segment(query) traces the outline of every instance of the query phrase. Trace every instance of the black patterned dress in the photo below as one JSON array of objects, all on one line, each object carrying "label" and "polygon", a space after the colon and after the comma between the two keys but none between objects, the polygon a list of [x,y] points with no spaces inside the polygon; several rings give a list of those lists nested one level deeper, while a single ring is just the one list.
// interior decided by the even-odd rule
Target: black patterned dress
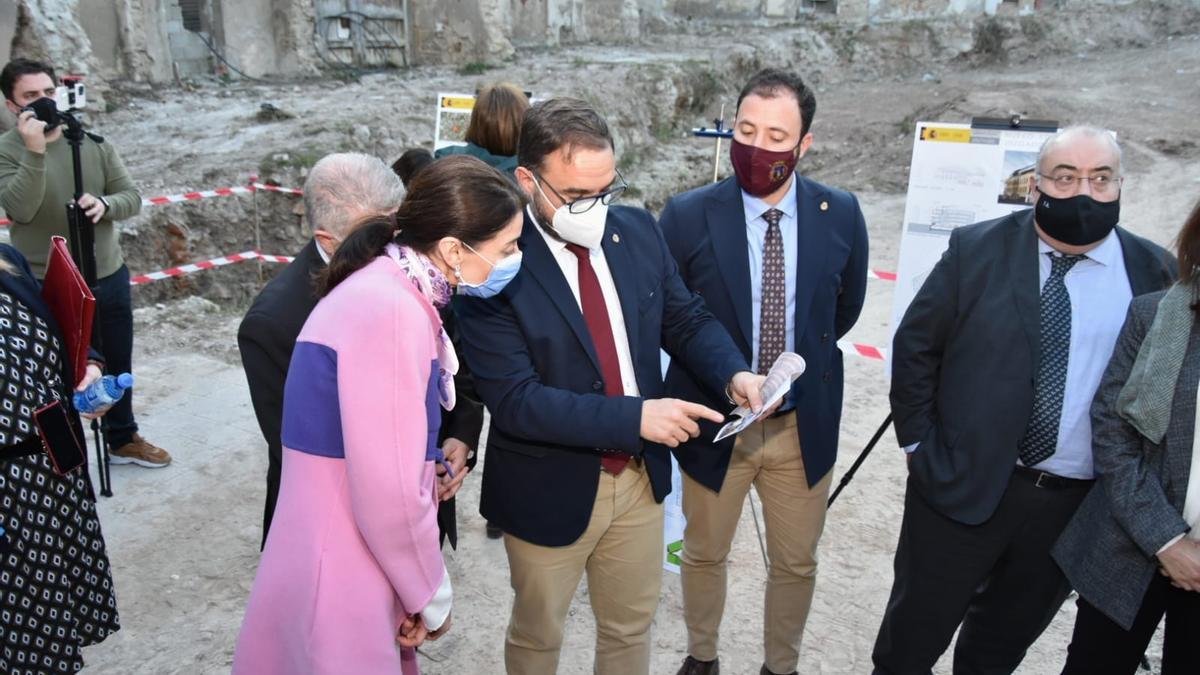
[{"label": "black patterned dress", "polygon": [[[83,667],[81,647],[98,643],[119,628],[114,592],[102,534],[85,472],[80,469],[65,477],[57,475],[45,452],[0,461],[0,525],[6,531],[0,537],[0,674],[74,673]],[[42,318],[7,293],[0,291],[0,447],[17,443],[36,433],[32,411],[67,394],[60,377],[60,343]]]}]

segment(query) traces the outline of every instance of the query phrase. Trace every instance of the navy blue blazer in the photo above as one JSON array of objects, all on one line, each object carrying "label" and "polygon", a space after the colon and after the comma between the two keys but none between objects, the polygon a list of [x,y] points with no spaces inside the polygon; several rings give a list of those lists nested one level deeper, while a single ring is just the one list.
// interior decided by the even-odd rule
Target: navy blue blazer
[{"label": "navy blue blazer", "polygon": [[574,542],[586,530],[599,485],[601,449],[629,452],[645,463],[657,502],[670,492],[670,458],[666,447],[640,439],[642,401],[663,397],[660,348],[691,367],[707,400],[719,396],[734,374],[749,367],[725,329],[705,308],[703,301],[686,288],[652,215],[642,209],[614,206],[609,210],[602,246],[620,298],[640,397],[607,397],[598,360],[583,315],[562,271],[536,225],[527,216],[520,242],[524,257],[520,271],[499,296],[487,300],[459,296],[455,302],[466,360],[474,375],[478,393],[491,414],[482,485],[481,514],[508,533],[538,545],[561,546]]},{"label": "navy blue blazer", "polygon": [[[798,230],[794,350],[805,359],[806,369],[791,391],[808,485],[813,486],[831,470],[836,459],[843,392],[843,356],[835,344],[857,321],[865,300],[868,238],[863,215],[855,196],[796,174]],[[741,189],[733,177],[673,197],[664,208],[659,223],[686,286],[703,297],[709,309],[732,334],[743,356],[750,362],[753,352],[752,302],[745,214]],[[712,444],[718,425],[703,422],[700,437],[682,445],[674,452],[682,469],[697,482],[719,492],[729,464],[734,438]],[[666,377],[666,394],[714,406],[724,403],[701,386],[687,365],[672,361]]]}]

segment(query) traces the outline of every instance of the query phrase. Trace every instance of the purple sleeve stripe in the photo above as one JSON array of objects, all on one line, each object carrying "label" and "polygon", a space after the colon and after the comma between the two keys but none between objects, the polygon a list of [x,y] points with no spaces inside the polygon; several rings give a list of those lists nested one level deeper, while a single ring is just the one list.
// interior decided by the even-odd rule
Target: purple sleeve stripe
[{"label": "purple sleeve stripe", "polygon": [[281,439],[284,446],[304,453],[335,458],[345,458],[337,381],[337,353],[329,347],[313,343],[298,341],[294,350],[285,386]]}]

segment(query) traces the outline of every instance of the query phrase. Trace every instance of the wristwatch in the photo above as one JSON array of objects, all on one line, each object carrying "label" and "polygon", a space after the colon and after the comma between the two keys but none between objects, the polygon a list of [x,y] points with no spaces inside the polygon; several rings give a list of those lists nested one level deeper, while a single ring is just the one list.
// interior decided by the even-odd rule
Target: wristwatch
[{"label": "wristwatch", "polygon": [[105,209],[104,213],[106,216],[111,209],[111,206],[109,202],[106,198],[102,196],[98,196],[97,198],[103,205]]}]

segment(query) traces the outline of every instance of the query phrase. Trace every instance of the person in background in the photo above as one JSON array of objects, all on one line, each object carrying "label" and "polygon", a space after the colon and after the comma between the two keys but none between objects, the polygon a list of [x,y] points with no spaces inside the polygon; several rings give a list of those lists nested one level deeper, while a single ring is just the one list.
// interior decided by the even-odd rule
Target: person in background
[{"label": "person in background", "polygon": [[[12,245],[23,253],[37,278],[44,276],[51,236],[70,237],[65,205],[74,199],[72,152],[60,124],[47,132],[47,125],[24,108],[43,99],[53,99],[58,80],[49,64],[18,58],[6,65],[0,73],[0,87],[8,110],[17,117],[17,126],[0,136],[0,206],[13,222],[10,230]],[[77,203],[94,228],[97,281],[95,291],[99,312],[99,337],[111,373],[132,372],[133,326],[130,274],[124,262],[115,222],[135,216],[141,209],[141,197],[111,142],[97,142],[88,136],[80,148],[84,192]],[[148,468],[163,468],[171,462],[170,454],[141,437],[132,407],[133,389],[129,389],[105,417],[105,435],[112,464],[131,464]]]},{"label": "person in background", "polygon": [[[718,635],[727,593],[727,560],[747,493],[754,484],[762,501],[770,566],[764,600],[763,675],[795,673],[817,576],[817,546],[825,523],[826,504],[837,452],[843,385],[842,358],[836,342],[853,327],[862,309],[867,285],[868,236],[858,200],[851,194],[804,177],[794,169],[813,141],[811,126],[817,105],[812,89],[796,74],[768,68],[752,76],[739,94],[731,151],[734,177],[671,198],[658,220],[684,283],[703,298],[758,373],[766,374],[782,351],[802,355],[807,367],[773,418],[715,445],[711,442],[717,425],[706,426],[701,438],[681,444],[674,452],[683,473],[683,508],[687,523],[680,566],[688,653],[678,675],[713,675],[719,672]],[[686,369],[672,362],[665,380],[668,395],[718,406]]]},{"label": "person in background", "polygon": [[[466,146],[448,146],[435,151],[435,158],[464,154],[476,157],[496,168],[512,175],[518,166],[517,157],[522,122],[530,104],[526,93],[513,84],[501,83],[484,87],[477,95],[465,136]],[[502,535],[502,529],[489,519],[485,527],[489,539],[499,539]]]},{"label": "person in background", "polygon": [[[84,438],[78,415],[73,411],[71,384],[76,367],[68,361],[57,321],[42,300],[40,286],[24,257],[13,247],[0,244],[0,406],[4,411],[0,419],[0,673],[75,673],[83,667],[82,647],[98,644],[120,627],[109,561],[86,465],[60,475],[45,449],[34,420],[34,411],[56,401],[66,408],[67,418],[78,440]],[[101,377],[102,360],[93,351],[83,379],[74,390],[79,392]]]},{"label": "person in background", "polygon": [[478,93],[464,138],[466,146],[447,146],[436,151],[434,157],[438,158],[459,154],[465,154],[476,157],[496,168],[512,174],[518,165],[517,155],[520,132],[523,118],[530,105],[528,98],[521,89],[511,84],[501,83],[486,87]]},{"label": "person in background", "polygon": [[414,148],[406,151],[391,165],[392,169],[401,180],[406,189],[415,174],[434,160],[433,155],[427,150],[423,148]]},{"label": "person in background", "polygon": [[274,524],[254,582],[234,656],[234,674],[337,672],[356,673],[418,673],[415,647],[446,632],[450,624],[452,585],[439,549],[436,521],[438,495],[435,465],[446,461],[437,441],[442,410],[456,407],[453,374],[459,360],[437,314],[455,291],[486,296],[499,291],[516,273],[522,261],[518,243],[525,197],[508,177],[472,157],[454,157],[435,164],[418,174],[394,219],[375,217],[353,229],[334,255],[320,282],[321,298],[299,335],[287,378],[282,425],[283,473]]},{"label": "person in background", "polygon": [[1098,480],[1056,544],[1052,553],[1079,596],[1077,617],[1063,675],[1132,675],[1165,613],[1162,670],[1163,675],[1200,674],[1200,444],[1197,397],[1200,380],[1200,304],[1200,203],[1196,204],[1177,239],[1180,281],[1168,290],[1135,298],[1091,408],[1095,468]]},{"label": "person in background", "polygon": [[1123,177],[1121,148],[1109,132],[1088,125],[1063,129],[1045,142],[1038,155],[1034,208],[953,230],[946,250],[906,311],[894,337],[890,398],[898,441],[908,454],[909,478],[894,565],[894,583],[872,654],[876,674],[928,674],[959,629],[954,655],[955,673],[1006,673],[1014,671],[1070,592],[1069,584],[1049,553],[1094,482],[1092,429],[1088,410],[1114,347],[1131,298],[1170,286],[1175,276],[1174,262],[1164,249],[1118,226]]}]

